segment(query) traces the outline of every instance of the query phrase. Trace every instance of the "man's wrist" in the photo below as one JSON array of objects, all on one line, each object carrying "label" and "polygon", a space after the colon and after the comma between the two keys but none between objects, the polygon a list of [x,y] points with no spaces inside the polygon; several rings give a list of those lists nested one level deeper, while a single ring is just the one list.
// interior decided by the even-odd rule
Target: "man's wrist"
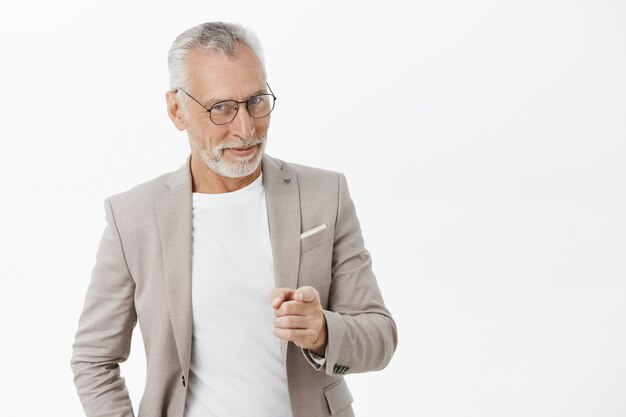
[{"label": "man's wrist", "polygon": [[315,342],[309,349],[312,352],[321,357],[325,357],[326,348],[327,344],[327,330],[325,317],[323,315],[323,323],[319,333],[318,338]]}]

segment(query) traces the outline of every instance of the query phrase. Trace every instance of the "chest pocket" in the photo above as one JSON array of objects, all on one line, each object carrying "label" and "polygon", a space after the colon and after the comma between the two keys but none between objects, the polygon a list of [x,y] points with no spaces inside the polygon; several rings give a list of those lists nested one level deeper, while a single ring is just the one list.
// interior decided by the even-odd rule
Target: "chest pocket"
[{"label": "chest pocket", "polygon": [[300,239],[300,252],[304,253],[315,248],[320,246],[332,240],[333,235],[330,228],[325,228],[307,236]]}]

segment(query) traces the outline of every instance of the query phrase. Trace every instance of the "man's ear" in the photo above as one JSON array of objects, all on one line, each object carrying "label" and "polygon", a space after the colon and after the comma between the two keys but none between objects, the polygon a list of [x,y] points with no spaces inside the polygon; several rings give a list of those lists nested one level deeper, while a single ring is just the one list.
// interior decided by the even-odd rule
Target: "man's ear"
[{"label": "man's ear", "polygon": [[167,91],[166,94],[167,111],[170,118],[178,130],[182,131],[186,129],[186,116],[183,107],[174,91]]}]

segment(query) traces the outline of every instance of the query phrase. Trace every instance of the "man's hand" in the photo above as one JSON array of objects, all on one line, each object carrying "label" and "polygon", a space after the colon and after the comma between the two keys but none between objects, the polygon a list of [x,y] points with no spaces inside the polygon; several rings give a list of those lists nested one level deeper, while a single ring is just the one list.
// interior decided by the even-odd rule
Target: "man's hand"
[{"label": "man's hand", "polygon": [[274,335],[281,339],[291,341],[301,348],[308,349],[320,356],[324,357],[327,341],[327,330],[318,292],[314,287],[305,286],[296,290],[288,288],[275,288],[270,294],[271,302],[275,312]]}]

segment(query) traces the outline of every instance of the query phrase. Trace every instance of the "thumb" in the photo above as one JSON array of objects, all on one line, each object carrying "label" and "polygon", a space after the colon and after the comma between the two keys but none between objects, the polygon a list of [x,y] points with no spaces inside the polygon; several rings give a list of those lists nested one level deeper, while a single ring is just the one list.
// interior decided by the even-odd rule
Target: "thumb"
[{"label": "thumb", "polygon": [[319,299],[319,293],[314,287],[308,286],[303,286],[296,290],[294,296],[294,300],[301,302],[312,302]]}]

